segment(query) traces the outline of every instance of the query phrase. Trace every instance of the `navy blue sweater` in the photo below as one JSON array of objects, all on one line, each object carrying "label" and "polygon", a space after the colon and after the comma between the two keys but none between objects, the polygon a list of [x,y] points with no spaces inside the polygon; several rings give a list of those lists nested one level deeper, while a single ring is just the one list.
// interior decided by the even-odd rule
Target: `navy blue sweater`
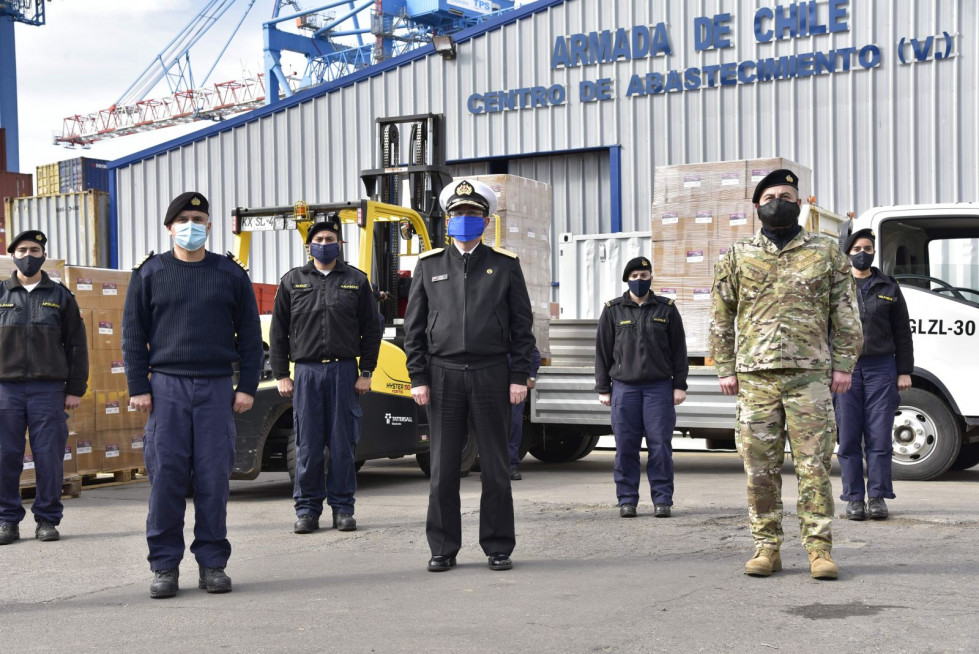
[{"label": "navy blue sweater", "polygon": [[208,252],[201,262],[183,262],[169,252],[149,258],[134,270],[128,290],[123,317],[122,348],[130,396],[150,393],[148,374],[155,371],[177,376],[196,377],[232,376],[234,362],[240,362],[238,391],[254,395],[258,386],[262,357],[262,342],[258,311],[253,288],[246,271],[236,262],[228,257]]}]

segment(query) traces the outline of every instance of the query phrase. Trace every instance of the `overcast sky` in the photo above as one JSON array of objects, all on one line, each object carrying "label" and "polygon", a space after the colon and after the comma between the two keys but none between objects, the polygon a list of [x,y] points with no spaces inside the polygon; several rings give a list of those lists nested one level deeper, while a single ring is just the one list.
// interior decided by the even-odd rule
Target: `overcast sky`
[{"label": "overcast sky", "polygon": [[[51,144],[54,132],[60,133],[65,116],[89,113],[110,107],[153,59],[204,6],[204,0],[63,0],[46,4],[47,24],[42,27],[15,25],[20,137],[20,171],[34,173],[36,165],[82,156],[112,160],[207,126],[201,122],[98,142],[89,149],[69,149]],[[262,23],[271,17],[274,0],[258,0],[209,81],[220,82],[264,72]],[[193,52],[191,61],[196,79],[203,78],[246,8],[248,0],[238,0]],[[169,92],[164,81],[150,96],[163,97]]]}]

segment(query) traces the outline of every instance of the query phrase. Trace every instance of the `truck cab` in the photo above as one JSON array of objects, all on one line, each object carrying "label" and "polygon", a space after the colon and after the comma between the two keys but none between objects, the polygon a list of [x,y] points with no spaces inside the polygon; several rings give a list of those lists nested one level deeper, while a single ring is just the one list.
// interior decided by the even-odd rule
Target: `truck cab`
[{"label": "truck cab", "polygon": [[979,394],[975,393],[972,371],[979,369],[979,337],[976,332],[979,321],[979,203],[882,207],[867,211],[854,222],[852,230],[871,228],[877,236],[877,244],[874,265],[898,281],[908,305],[913,337],[915,364],[911,389],[901,392],[901,403],[895,415],[893,434],[893,473],[897,479],[930,479],[950,469],[964,469],[979,463]]}]

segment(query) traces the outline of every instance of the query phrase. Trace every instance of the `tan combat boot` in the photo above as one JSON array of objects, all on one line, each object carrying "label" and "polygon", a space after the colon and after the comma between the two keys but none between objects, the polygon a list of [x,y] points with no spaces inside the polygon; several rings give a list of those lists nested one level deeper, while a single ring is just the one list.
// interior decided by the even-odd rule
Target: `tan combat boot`
[{"label": "tan combat boot", "polygon": [[745,566],[745,574],[750,576],[761,577],[768,577],[774,572],[782,570],[782,564],[779,551],[775,549],[766,547],[757,549],[752,559],[747,562]]},{"label": "tan combat boot", "polygon": [[838,579],[838,569],[828,550],[816,549],[808,553],[812,578],[817,579]]}]

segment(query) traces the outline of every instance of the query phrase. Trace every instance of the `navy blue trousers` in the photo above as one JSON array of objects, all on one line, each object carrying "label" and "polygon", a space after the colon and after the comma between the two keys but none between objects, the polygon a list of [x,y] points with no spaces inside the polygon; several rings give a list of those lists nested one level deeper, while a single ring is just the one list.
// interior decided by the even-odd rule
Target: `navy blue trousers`
[{"label": "navy blue trousers", "polygon": [[233,416],[234,391],[231,377],[205,378],[180,377],[154,372],[150,379],[153,407],[145,432],[144,457],[151,487],[146,528],[150,566],[153,571],[177,568],[184,555],[184,519],[187,493],[193,478],[195,515],[194,540],[190,548],[200,566],[224,568],[231,554],[226,525],[230,475],[234,467],[236,434]]},{"label": "navy blue trousers", "polygon": [[31,508],[36,521],[45,521],[58,525],[64,515],[61,497],[63,478],[63,463],[68,434],[65,409],[65,383],[55,381],[37,381],[33,382],[0,382],[0,524],[19,524],[27,514],[21,503],[19,481],[22,473],[25,450],[25,433],[29,429],[36,476],[36,497]]},{"label": "navy blue trousers", "polygon": [[838,426],[839,442],[837,456],[841,469],[843,492],[839,499],[846,501],[861,501],[865,499],[864,471],[864,456],[866,456],[866,497],[894,498],[892,478],[892,439],[894,415],[900,401],[897,385],[896,363],[893,355],[860,357],[853,372],[851,387],[848,392],[836,396],[836,418]]},{"label": "navy blue trousers", "polygon": [[673,399],[672,379],[642,384],[630,384],[614,381],[612,387],[611,421],[616,444],[614,475],[618,504],[637,504],[639,499],[640,463],[640,451],[644,434],[646,439],[648,455],[646,471],[654,504],[673,505],[674,469],[672,454],[672,436],[677,421]]},{"label": "navy blue trousers", "polygon": [[520,462],[520,447],[522,440],[522,429],[523,425],[524,409],[526,401],[512,406],[511,413],[511,421],[509,447],[510,465],[511,469],[517,469]]},{"label": "navy blue trousers", "polygon": [[462,450],[467,438],[471,421],[479,450],[482,490],[480,504],[479,542],[485,554],[511,554],[515,546],[514,514],[508,463],[508,437],[511,415],[509,399],[509,366],[505,363],[473,370],[461,364],[430,365],[431,386],[428,413],[431,432],[431,473],[429,505],[426,526],[427,538],[432,554],[455,557],[461,547],[461,529],[460,473]]},{"label": "navy blue trousers", "polygon": [[[323,364],[319,363],[296,363],[293,402],[297,444],[297,460],[293,495],[297,515],[311,515],[318,518],[322,513],[324,500],[336,511],[353,515],[356,486],[355,451],[359,440],[362,411],[354,388],[358,374],[357,363],[353,359]],[[329,448],[329,464],[325,479],[324,447]]]}]

